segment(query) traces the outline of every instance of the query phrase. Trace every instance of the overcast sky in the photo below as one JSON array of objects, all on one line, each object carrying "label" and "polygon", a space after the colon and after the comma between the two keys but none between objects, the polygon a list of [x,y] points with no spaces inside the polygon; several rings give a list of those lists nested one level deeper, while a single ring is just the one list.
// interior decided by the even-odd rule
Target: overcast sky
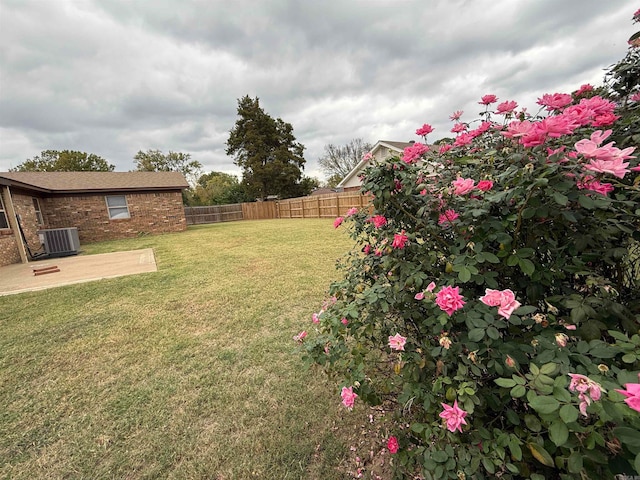
[{"label": "overcast sky", "polygon": [[0,171],[6,171],[46,149],[71,149],[97,154],[116,166],[116,171],[133,170],[136,151],[154,149],[188,153],[203,164],[204,170],[241,174],[225,151],[225,143],[236,120],[238,97],[256,95],[267,113],[292,124],[297,140],[305,145],[306,175],[322,178],[317,162],[327,143],[342,145],[358,137],[373,144],[380,139],[402,141],[419,140],[414,131],[425,122],[436,127],[429,141],[451,135],[449,116],[454,110],[465,110],[464,120],[477,119],[479,97],[489,93],[537,111],[535,100],[545,93],[569,93],[585,83],[601,85],[605,69],[625,56],[629,36],[637,30],[630,19],[640,5],[631,0],[263,0],[0,0]]}]

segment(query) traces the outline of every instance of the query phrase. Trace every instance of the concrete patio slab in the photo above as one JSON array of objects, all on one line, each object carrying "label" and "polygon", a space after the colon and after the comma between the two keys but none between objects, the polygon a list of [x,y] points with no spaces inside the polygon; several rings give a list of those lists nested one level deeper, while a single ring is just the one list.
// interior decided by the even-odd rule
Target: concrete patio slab
[{"label": "concrete patio slab", "polygon": [[[81,256],[74,256],[35,261],[24,264],[17,264],[0,267],[0,296],[8,295],[51,288],[66,285],[81,283],[122,276],[157,271],[157,267],[153,250],[148,249]],[[34,269],[44,272],[48,269],[51,273],[34,274]],[[57,267],[58,271],[52,268]]]}]

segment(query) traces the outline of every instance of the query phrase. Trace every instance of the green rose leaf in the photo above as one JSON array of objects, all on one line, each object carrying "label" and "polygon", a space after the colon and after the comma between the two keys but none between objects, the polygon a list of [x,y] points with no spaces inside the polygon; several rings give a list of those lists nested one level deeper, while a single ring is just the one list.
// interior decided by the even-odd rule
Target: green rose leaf
[{"label": "green rose leaf", "polygon": [[549,431],[549,436],[550,438],[556,446],[560,446],[564,445],[567,441],[569,436],[569,432],[567,427],[565,423],[559,422],[555,422],[550,425]]},{"label": "green rose leaf", "polygon": [[547,414],[552,413],[558,410],[560,405],[558,401],[554,398],[549,396],[537,396],[530,401],[531,407],[538,412],[543,414]]}]

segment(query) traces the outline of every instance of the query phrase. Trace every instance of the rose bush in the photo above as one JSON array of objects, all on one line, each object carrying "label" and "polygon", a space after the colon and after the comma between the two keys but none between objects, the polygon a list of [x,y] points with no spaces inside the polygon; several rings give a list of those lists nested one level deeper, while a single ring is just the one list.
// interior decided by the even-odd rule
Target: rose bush
[{"label": "rose bush", "polygon": [[[542,111],[536,115],[516,111],[516,101],[508,100],[493,111],[498,98],[488,93],[478,102],[486,107],[478,122],[463,123],[461,110],[453,113],[455,141],[437,147],[415,144],[402,156],[367,168],[362,189],[373,196],[371,209],[350,212],[335,226],[348,229],[357,246],[340,262],[345,276],[330,287],[331,298],[314,317],[314,331],[302,343],[306,360],[340,376],[343,404],[350,409],[355,403],[384,404],[394,412],[397,427],[387,439],[397,474],[431,478],[606,478],[640,471],[640,250],[640,171],[634,150],[638,113],[637,84],[622,101],[605,99],[587,84],[572,94],[543,94],[538,100]],[[425,136],[433,130],[427,123],[417,131]]]}]

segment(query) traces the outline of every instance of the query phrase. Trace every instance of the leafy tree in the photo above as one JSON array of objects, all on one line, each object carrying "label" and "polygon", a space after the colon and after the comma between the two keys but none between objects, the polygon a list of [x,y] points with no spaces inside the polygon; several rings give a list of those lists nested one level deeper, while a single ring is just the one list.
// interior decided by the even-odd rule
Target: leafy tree
[{"label": "leafy tree", "polygon": [[211,172],[201,175],[198,179],[197,183],[189,196],[188,205],[217,205],[237,203],[241,203],[249,200],[243,186],[235,175],[228,174],[221,172]]},{"label": "leafy tree", "polygon": [[190,184],[194,183],[198,176],[202,167],[201,163],[195,160],[191,160],[191,155],[187,153],[175,152],[170,151],[166,154],[159,150],[155,149],[150,149],[145,152],[139,151],[134,157],[137,171],[176,171],[182,173]]},{"label": "leafy tree", "polygon": [[227,140],[227,155],[235,156],[235,164],[241,167],[243,172],[243,183],[254,197],[265,199],[272,194],[283,198],[289,198],[297,194],[305,162],[303,155],[304,146],[296,141],[291,124],[284,122],[281,118],[274,119],[261,108],[257,96],[254,100],[247,95],[238,100],[238,119]]},{"label": "leafy tree", "polygon": [[84,152],[65,150],[61,151],[53,150],[46,150],[41,152],[40,156],[35,156],[10,170],[20,172],[37,172],[72,171],[101,171],[106,172],[114,170],[115,166],[109,163],[104,159],[97,155]]},{"label": "leafy tree", "polygon": [[363,156],[372,149],[372,145],[364,141],[360,138],[355,138],[345,145],[341,146],[337,146],[333,144],[327,144],[324,148],[324,154],[318,161],[325,174],[329,177],[327,183],[330,187],[334,187],[361,161]]}]

